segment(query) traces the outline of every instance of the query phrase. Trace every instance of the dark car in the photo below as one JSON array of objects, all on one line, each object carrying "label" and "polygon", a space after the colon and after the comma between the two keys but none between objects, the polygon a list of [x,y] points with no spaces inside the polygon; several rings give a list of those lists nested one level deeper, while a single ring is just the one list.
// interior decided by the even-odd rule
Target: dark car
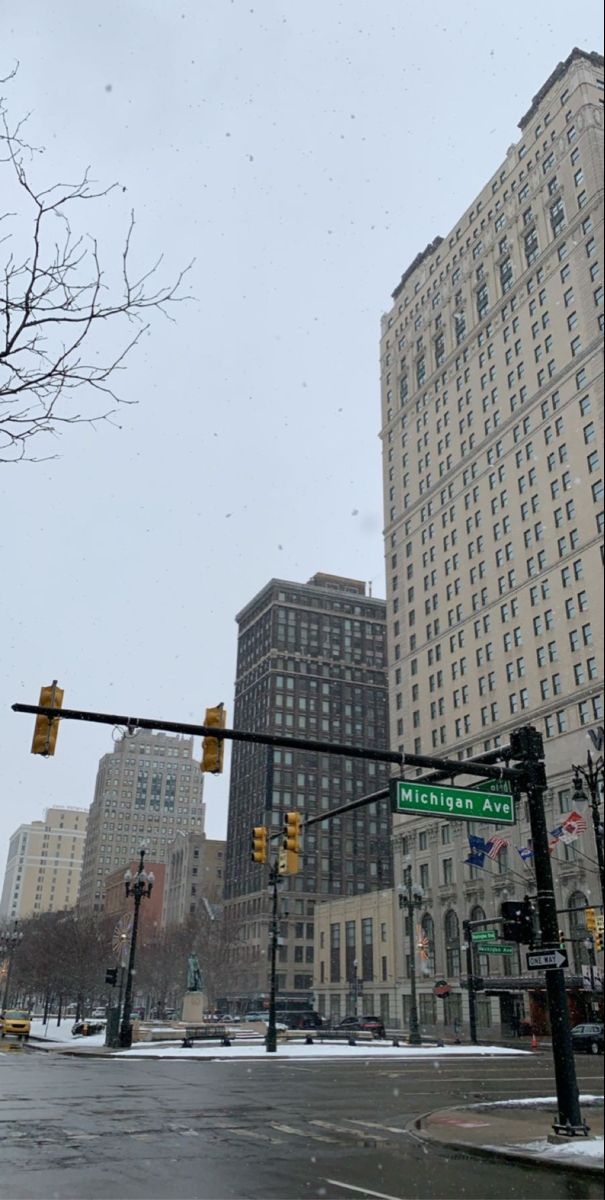
[{"label": "dark car", "polygon": [[313,1012],[289,1016],[285,1014],[284,1018],[287,1022],[289,1030],[307,1030],[318,1029],[322,1027],[324,1022],[321,1016],[318,1013]]},{"label": "dark car", "polygon": [[604,1027],[603,1023],[594,1022],[596,1023],[586,1023],[575,1026],[572,1030],[572,1044],[575,1051],[580,1052],[596,1054],[602,1054],[604,1046]]},{"label": "dark car", "polygon": [[354,1030],[367,1031],[371,1032],[376,1038],[384,1038],[386,1035],[385,1027],[381,1018],[373,1015],[364,1015],[360,1017],[350,1016],[343,1019],[337,1027],[338,1029],[354,1031]]}]

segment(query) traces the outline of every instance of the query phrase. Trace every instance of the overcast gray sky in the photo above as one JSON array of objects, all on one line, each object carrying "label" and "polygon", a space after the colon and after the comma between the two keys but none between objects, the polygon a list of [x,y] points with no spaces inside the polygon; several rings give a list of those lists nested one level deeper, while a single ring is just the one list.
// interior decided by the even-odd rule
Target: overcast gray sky
[{"label": "overcast gray sky", "polygon": [[[46,183],[78,174],[89,162],[97,179],[127,188],[87,211],[89,229],[99,235],[105,263],[119,253],[131,205],[137,216],[136,255],[142,265],[164,252],[166,279],[195,255],[190,287],[196,300],[178,310],[176,326],[158,319],[120,377],[121,394],[138,405],[121,410],[120,428],[72,426],[55,446],[57,461],[0,468],[1,622],[0,731],[2,762],[0,873],[4,870],[8,837],[20,822],[39,818],[48,804],[90,805],[99,756],[111,748],[111,730],[63,723],[54,760],[29,756],[33,719],[10,713],[12,701],[36,702],[40,685],[58,677],[68,706],[201,722],[205,707],[222,699],[232,715],[237,611],[273,576],[305,581],[318,569],[373,581],[374,594],[384,596],[378,366],[379,319],[404,268],[437,233],[445,235],[518,136],[517,122],[548,75],[574,46],[602,51],[600,13],[592,0],[494,4],[377,0],[108,0],[94,6],[75,0],[25,0],[19,7],[1,0],[0,77],[19,61],[18,77],[5,90],[13,117],[30,110],[30,141],[47,148],[35,176]],[[206,779],[207,829],[212,837],[225,832],[228,777]]]}]

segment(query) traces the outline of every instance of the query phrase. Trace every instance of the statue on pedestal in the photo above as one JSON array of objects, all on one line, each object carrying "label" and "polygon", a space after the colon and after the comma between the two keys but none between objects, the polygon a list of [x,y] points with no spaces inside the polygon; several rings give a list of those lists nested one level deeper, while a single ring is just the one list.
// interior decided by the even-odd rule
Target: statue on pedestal
[{"label": "statue on pedestal", "polygon": [[197,957],[195,953],[191,952],[188,959],[187,980],[187,992],[203,992],[203,981]]}]

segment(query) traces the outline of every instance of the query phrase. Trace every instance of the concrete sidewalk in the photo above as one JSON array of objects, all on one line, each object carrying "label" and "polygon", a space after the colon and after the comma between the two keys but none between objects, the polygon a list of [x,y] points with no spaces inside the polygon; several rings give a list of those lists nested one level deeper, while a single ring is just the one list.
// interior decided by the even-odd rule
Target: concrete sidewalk
[{"label": "concrete sidewalk", "polygon": [[501,1157],[556,1169],[571,1169],[599,1174],[603,1172],[603,1157],[589,1157],[587,1142],[603,1139],[604,1121],[602,1102],[582,1104],[582,1115],[590,1129],[589,1138],[559,1138],[554,1134],[553,1123],[557,1115],[556,1104],[514,1106],[482,1105],[450,1108],[429,1113],[417,1118],[410,1126],[421,1139],[486,1157]]}]

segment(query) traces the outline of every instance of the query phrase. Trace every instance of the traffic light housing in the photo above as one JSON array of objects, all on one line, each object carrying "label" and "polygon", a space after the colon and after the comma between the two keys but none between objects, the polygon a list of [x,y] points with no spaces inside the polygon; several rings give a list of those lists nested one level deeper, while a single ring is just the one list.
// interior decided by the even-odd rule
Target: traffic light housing
[{"label": "traffic light housing", "polygon": [[268,855],[268,829],[263,826],[258,826],[253,828],[251,836],[251,861],[255,863],[262,864],[266,863]]},{"label": "traffic light housing", "polygon": [[602,952],[604,943],[604,934],[603,913],[596,917],[596,926],[594,934],[594,945],[595,951]]},{"label": "traffic light housing", "polygon": [[592,908],[586,908],[585,913],[585,920],[586,928],[590,933],[594,933],[597,928],[597,920],[595,910]]},{"label": "traffic light housing", "polygon": [[116,986],[118,972],[117,968],[107,968],[105,976],[105,983],[113,987]]},{"label": "traffic light housing", "polygon": [[278,856],[278,874],[285,875],[295,874],[299,869],[299,857],[301,849],[303,815],[296,811],[290,811],[285,814],[283,830],[282,847]]},{"label": "traffic light housing", "polygon": [[504,940],[522,944],[532,945],[534,938],[533,909],[530,900],[526,898],[522,901],[506,901],[501,903],[502,933]]},{"label": "traffic light housing", "polygon": [[[31,749],[31,753],[48,757],[54,755],[60,720],[57,716],[49,719],[46,715],[39,714],[36,719]],[[40,690],[39,707],[62,708],[64,690],[58,687],[55,680],[50,686],[44,687]]]},{"label": "traffic light housing", "polygon": [[566,937],[565,930],[560,928],[558,932],[559,940],[559,945],[561,949],[565,949]]},{"label": "traffic light housing", "polygon": [[[207,772],[215,774],[219,774],[223,771],[224,739],[207,736],[203,738],[201,768],[202,772]],[[226,711],[222,702],[219,705],[206,709],[204,721],[205,726],[213,728],[224,728],[226,724]]]}]

